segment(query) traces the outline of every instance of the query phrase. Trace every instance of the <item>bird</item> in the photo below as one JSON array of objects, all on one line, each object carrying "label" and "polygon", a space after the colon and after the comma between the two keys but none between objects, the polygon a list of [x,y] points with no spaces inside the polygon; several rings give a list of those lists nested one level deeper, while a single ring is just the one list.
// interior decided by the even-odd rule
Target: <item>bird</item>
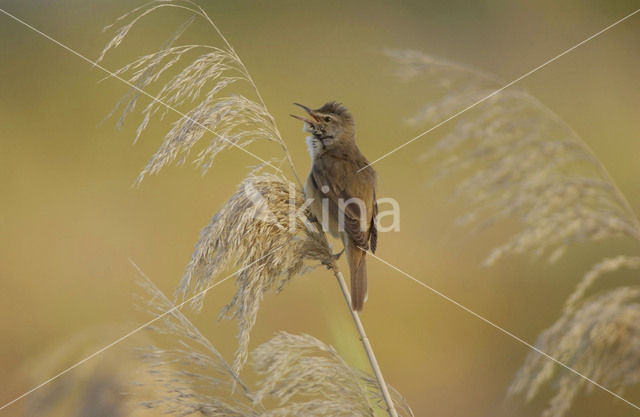
[{"label": "bird", "polygon": [[291,116],[304,122],[304,131],[312,134],[306,138],[308,148],[312,161],[311,169],[304,186],[305,197],[311,200],[309,207],[311,212],[326,231],[343,242],[345,256],[350,269],[351,306],[354,311],[361,311],[367,298],[367,281],[366,254],[369,249],[374,254],[377,247],[377,233],[376,220],[378,209],[376,199],[377,175],[356,144],[354,118],[345,106],[335,101],[330,101],[314,111],[306,106],[294,103],[305,111],[309,117]]}]

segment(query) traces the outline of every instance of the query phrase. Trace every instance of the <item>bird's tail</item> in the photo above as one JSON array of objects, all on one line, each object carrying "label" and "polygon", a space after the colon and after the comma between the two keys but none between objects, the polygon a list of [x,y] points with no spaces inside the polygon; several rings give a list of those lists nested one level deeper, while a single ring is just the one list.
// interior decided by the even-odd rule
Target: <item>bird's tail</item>
[{"label": "bird's tail", "polygon": [[366,253],[360,249],[350,241],[350,247],[347,253],[348,261],[350,269],[351,285],[351,295],[352,307],[354,311],[360,311],[362,310],[367,297],[367,284]]}]

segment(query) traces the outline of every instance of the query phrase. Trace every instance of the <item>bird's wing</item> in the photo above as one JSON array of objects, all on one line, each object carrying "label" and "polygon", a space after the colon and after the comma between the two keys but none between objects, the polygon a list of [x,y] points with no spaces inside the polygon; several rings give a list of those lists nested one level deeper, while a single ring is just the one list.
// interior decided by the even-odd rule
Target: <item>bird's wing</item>
[{"label": "bird's wing", "polygon": [[377,226],[376,224],[378,212],[378,208],[375,190],[374,189],[373,196],[373,211],[370,228],[370,248],[373,254],[375,253],[377,246]]},{"label": "bird's wing", "polygon": [[[361,218],[368,219],[368,209],[369,203],[362,192],[358,192],[359,188],[355,183],[358,179],[357,174],[348,174],[356,171],[352,168],[344,165],[350,163],[342,160],[316,161],[312,169],[312,178],[314,185],[319,190],[318,194],[328,199],[330,214],[338,219],[344,217],[344,230],[357,246],[367,249],[369,235],[368,230],[361,230]],[[343,204],[352,198],[356,198],[364,201],[364,214],[359,204]],[[362,223],[367,224],[368,220]]]}]

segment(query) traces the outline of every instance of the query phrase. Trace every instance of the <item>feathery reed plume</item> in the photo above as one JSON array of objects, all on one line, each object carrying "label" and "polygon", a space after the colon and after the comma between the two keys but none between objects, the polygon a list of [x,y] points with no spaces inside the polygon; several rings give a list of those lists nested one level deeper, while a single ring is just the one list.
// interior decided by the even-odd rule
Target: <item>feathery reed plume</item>
[{"label": "feathery reed plume", "polygon": [[[377,379],[372,375],[365,372],[359,371],[361,383],[364,385],[368,392],[369,398],[376,407],[383,410],[387,409],[386,401],[381,391],[380,385]],[[392,386],[388,385],[389,392],[395,408],[397,412],[398,417],[415,417],[413,411],[404,396],[396,389]]]},{"label": "feathery reed plume", "polygon": [[[108,51],[119,46],[134,26],[146,16],[160,9],[171,7],[187,11],[191,16],[156,53],[143,56],[117,71],[118,76],[128,76],[133,89],[116,107],[125,106],[119,125],[133,109],[143,87],[150,87],[167,73],[181,67],[181,71],[166,81],[153,101],[143,111],[144,117],[137,130],[136,140],[163,106],[177,112],[182,116],[165,136],[164,142],[137,178],[137,184],[148,174],[157,173],[162,167],[175,161],[182,163],[207,132],[216,135],[196,156],[194,163],[206,172],[217,154],[231,146],[243,149],[256,139],[279,143],[299,189],[280,175],[251,173],[235,194],[204,230],[177,293],[183,296],[192,285],[199,289],[224,268],[236,265],[247,267],[238,275],[238,292],[220,315],[239,319],[239,345],[232,369],[237,375],[247,359],[250,330],[255,323],[260,301],[265,291],[275,288],[280,290],[295,274],[304,272],[304,260],[318,260],[333,270],[344,296],[348,297],[348,290],[331,254],[331,249],[323,233],[309,226],[301,190],[302,185],[285,142],[280,134],[275,120],[268,110],[255,83],[239,56],[205,11],[192,0],[154,0],[118,18],[119,29],[100,55],[98,61],[102,60]],[[195,18],[202,18],[214,29],[222,42],[222,47],[206,45],[174,45]],[[363,328],[357,316],[352,314],[390,415],[397,416],[393,403]],[[219,92],[237,81],[244,81],[252,88],[257,99],[253,100],[241,95],[220,96]],[[206,50],[190,62],[185,57],[202,49]],[[251,153],[271,168],[280,169]],[[183,112],[177,109],[188,105],[194,106]]]},{"label": "feathery reed plume", "polygon": [[[177,8],[189,12],[190,16],[165,43],[158,51],[143,56],[117,70],[115,74],[125,78],[138,89],[151,88],[162,78],[163,83],[153,100],[143,110],[143,121],[138,125],[135,143],[155,115],[163,117],[171,109],[176,110],[181,116],[167,133],[162,144],[138,176],[136,183],[140,183],[147,174],[154,174],[175,161],[179,164],[184,163],[194,147],[208,133],[214,134],[207,144],[199,150],[193,161],[204,173],[210,168],[215,157],[222,151],[230,147],[242,148],[259,139],[279,143],[286,152],[286,147],[277,127],[275,120],[268,111],[254,82],[240,58],[202,8],[190,1],[172,0],[155,0],[120,17],[116,22],[122,25],[100,55],[97,62],[101,61],[110,50],[119,46],[134,26],[144,17],[163,8]],[[224,43],[223,47],[196,44],[174,45],[197,16],[205,19],[216,31]],[[132,112],[141,93],[133,87],[117,104],[111,114],[124,107],[117,125],[122,126],[128,113]],[[258,102],[237,93],[222,97],[221,92],[238,81],[248,83],[258,97]],[[287,152],[289,163],[294,166]],[[168,76],[172,70],[177,74]]]},{"label": "feathery reed plume", "polygon": [[[164,393],[159,397],[142,403],[146,408],[155,409],[171,415],[181,416],[199,412],[204,415],[218,417],[255,415],[255,410],[252,405],[252,393],[214,346],[148,278],[140,273],[139,284],[147,293],[147,298],[143,298],[145,309],[155,316],[171,311],[150,329],[157,333],[173,336],[173,346],[169,348],[152,346],[144,350],[143,358],[148,364],[148,371],[151,377],[148,387],[152,393]],[[237,385],[241,389],[234,389]]]},{"label": "feathery reed plume", "polygon": [[[543,332],[536,345],[542,350],[593,380],[619,393],[623,392],[624,388],[640,383],[640,288],[635,286],[618,288],[588,299],[573,311],[565,314],[551,327]],[[541,355],[531,353],[518,373],[509,390],[510,395],[522,394],[530,402],[540,391],[543,385],[555,377],[556,381],[553,388],[555,392],[543,414],[544,417],[562,417],[567,412],[581,390],[592,391],[594,386],[571,372],[556,372],[560,369]]]},{"label": "feathery reed plume", "polygon": [[[125,22],[100,55],[101,60],[109,50],[118,46],[136,23],[145,16],[164,7],[176,7],[192,12],[191,18],[176,31],[159,51],[141,57],[117,71],[117,75],[131,74],[128,81],[141,88],[159,80],[166,71],[182,62],[182,70],[165,82],[155,100],[143,110],[144,118],[137,130],[137,139],[156,113],[166,114],[168,106],[177,107],[199,100],[198,104],[183,115],[166,135],[164,142],[137,178],[139,184],[147,173],[156,173],[164,166],[179,158],[182,163],[193,147],[205,134],[213,132],[217,135],[198,154],[194,162],[206,172],[217,154],[233,144],[243,147],[258,138],[280,143],[289,159],[289,154],[273,118],[267,110],[252,79],[238,56],[222,34],[218,32],[225,44],[224,48],[202,45],[173,46],[196,16],[200,16],[217,28],[200,7],[189,1],[157,0],[123,15],[117,22]],[[283,177],[272,174],[256,174],[254,170],[242,184],[239,190],[203,231],[177,293],[184,296],[192,283],[196,292],[205,286],[222,270],[242,259],[241,266],[260,260],[238,277],[239,291],[220,316],[239,318],[239,349],[233,368],[238,372],[246,361],[250,331],[254,324],[263,292],[275,286],[280,290],[292,276],[302,271],[305,259],[327,260],[330,249],[323,235],[313,232],[305,217],[308,213],[298,211],[304,203],[303,193]],[[259,103],[238,94],[220,98],[217,93],[238,80],[250,83],[259,98]],[[133,88],[115,107],[125,106],[119,124],[134,107],[140,93]],[[188,60],[187,53],[205,48],[205,53]]]},{"label": "feathery reed plume", "polygon": [[[273,415],[310,416],[373,416],[373,409],[369,402],[368,393],[360,380],[358,372],[349,367],[340,357],[333,348],[308,335],[295,335],[280,331],[274,338],[258,347],[252,354],[253,365],[262,378],[256,396],[258,402],[270,395],[278,399],[278,408],[269,413]],[[293,396],[307,400],[302,402],[292,402]]]},{"label": "feathery reed plume", "polygon": [[640,269],[640,256],[631,256],[622,255],[612,258],[608,258],[594,265],[583,277],[572,294],[570,295],[565,304],[565,312],[569,313],[575,310],[579,302],[592,285],[601,277],[606,274],[611,274],[623,268],[636,269]]},{"label": "feathery reed plume", "polygon": [[[637,384],[640,380],[640,286],[613,288],[584,299],[585,294],[594,283],[605,274],[611,274],[623,268],[640,269],[640,257],[621,255],[598,263],[584,276],[566,302],[563,313],[559,320],[541,334],[536,344],[538,348],[602,385],[620,394],[627,387]],[[542,415],[546,417],[561,417],[565,415],[581,391],[591,392],[594,387],[578,376],[565,372],[557,372],[554,364],[533,351],[528,356],[508,390],[510,396],[524,395],[526,402],[532,401],[541,391],[542,387],[554,377],[558,379],[552,388],[555,394]]]},{"label": "feathery reed plume", "polygon": [[[253,350],[251,363],[258,376],[257,389],[252,389],[244,384],[207,338],[200,333],[197,329],[146,276],[140,275],[140,283],[148,295],[146,305],[154,316],[172,310],[153,330],[161,334],[173,335],[176,348],[166,349],[154,346],[144,354],[151,377],[150,395],[161,393],[161,397],[143,403],[148,408],[158,410],[170,415],[181,416],[197,412],[207,416],[225,417],[290,416],[351,416],[374,417],[376,407],[382,407],[380,392],[373,376],[349,367],[333,348],[308,335],[295,335],[283,332]],[[392,388],[399,409],[403,410],[402,417],[413,417],[411,409],[398,393]],[[240,384],[241,390],[234,390],[234,384]]]},{"label": "feathery reed plume", "polygon": [[[634,212],[603,166],[569,126],[533,97],[521,90],[510,89],[493,94],[501,85],[491,76],[414,51],[392,51],[388,53],[400,64],[398,74],[406,80],[423,74],[442,90],[440,98],[431,102],[409,121],[414,124],[435,123],[485,99],[485,103],[458,116],[453,127],[424,157],[440,156],[444,159],[439,165],[440,177],[455,175],[459,181],[453,195],[469,200],[469,211],[458,220],[461,224],[485,227],[507,217],[518,218],[521,228],[503,244],[492,250],[483,265],[491,265],[508,254],[532,253],[537,256],[550,252],[549,261],[556,261],[572,243],[622,237],[640,240],[640,224]],[[640,268],[640,256],[622,255],[599,262],[584,276],[566,302],[564,312],[557,322],[541,334],[536,345],[542,351],[609,389],[620,391],[639,382],[640,362],[640,286],[611,289],[584,299],[586,293],[601,276],[624,268]],[[573,373],[557,373],[557,364],[532,351],[509,389],[509,395],[522,393],[529,402],[540,393],[543,385],[556,377],[555,393],[543,415],[547,417],[562,417],[582,390],[590,391],[595,387]]]},{"label": "feathery reed plume", "polygon": [[[309,335],[295,335],[280,331],[274,338],[255,349],[252,353],[252,362],[255,369],[263,378],[260,382],[255,398],[257,402],[269,396],[278,399],[278,408],[270,411],[267,415],[280,416],[375,416],[375,407],[384,410],[385,406],[377,380],[371,375],[349,367],[339,355],[334,348]],[[413,412],[402,396],[391,386],[395,405],[401,417],[413,417]],[[306,399],[302,402],[291,402],[295,398]]]},{"label": "feathery reed plume", "polygon": [[[294,184],[275,174],[260,174],[253,172],[240,185],[238,190],[218,212],[204,229],[178,289],[178,294],[184,297],[190,289],[196,294],[209,285],[220,272],[234,266],[243,269],[236,278],[238,290],[233,299],[222,311],[220,317],[237,318],[239,328],[239,345],[233,368],[238,373],[246,361],[251,328],[255,323],[263,293],[269,290],[280,291],[294,275],[308,271],[310,267],[305,267],[305,261],[330,262],[332,255],[331,250],[323,234],[317,232],[307,219],[304,197]],[[203,300],[198,297],[196,307],[200,306]]]},{"label": "feathery reed plume", "polygon": [[[481,105],[468,111],[457,118],[452,129],[424,157],[438,156],[444,160],[438,165],[439,177],[454,175],[461,177],[453,196],[468,200],[470,210],[458,220],[461,224],[485,227],[507,217],[515,217],[520,221],[522,228],[501,245],[493,249],[485,261],[485,265],[491,265],[507,254],[533,253],[539,256],[550,251],[549,260],[556,261],[573,242],[625,236],[640,240],[640,225],[633,211],[604,168],[572,129],[531,95],[516,89],[508,89],[494,95]],[[433,123],[462,110],[495,91],[501,85],[487,75],[413,51],[391,51],[390,55],[399,62],[399,74],[406,78],[426,74],[434,85],[442,85],[442,97],[431,102],[411,119],[411,123]]]}]

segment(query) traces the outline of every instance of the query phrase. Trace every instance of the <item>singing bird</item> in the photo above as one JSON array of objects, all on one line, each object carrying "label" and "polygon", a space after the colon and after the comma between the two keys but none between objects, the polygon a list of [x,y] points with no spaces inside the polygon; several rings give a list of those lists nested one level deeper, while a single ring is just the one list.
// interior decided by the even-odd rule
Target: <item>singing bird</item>
[{"label": "singing bird", "polygon": [[336,102],[329,102],[315,110],[297,103],[293,103],[306,111],[309,117],[291,116],[305,122],[304,130],[312,134],[307,137],[307,144],[312,160],[311,170],[304,187],[306,197],[313,200],[309,206],[312,213],[333,236],[342,240],[345,254],[350,269],[351,301],[353,310],[361,311],[367,296],[366,249],[375,252],[377,243],[376,214],[377,216],[376,189],[377,174],[357,147],[355,137],[355,124],[352,116],[344,106]]}]

